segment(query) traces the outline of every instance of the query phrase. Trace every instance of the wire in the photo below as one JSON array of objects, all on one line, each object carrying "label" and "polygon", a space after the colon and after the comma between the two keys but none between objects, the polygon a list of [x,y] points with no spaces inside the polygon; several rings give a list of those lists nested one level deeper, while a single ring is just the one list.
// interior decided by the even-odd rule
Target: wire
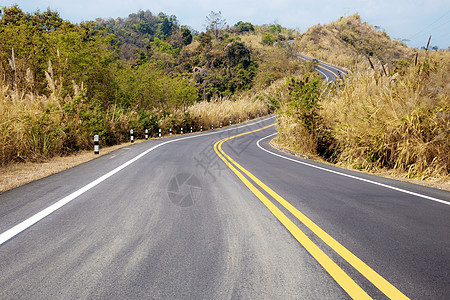
[{"label": "wire", "polygon": [[[417,32],[416,33],[415,35],[407,39],[411,40],[415,38],[421,34],[425,31],[430,27],[435,24],[443,18],[448,14],[450,13],[450,10],[449,10],[440,17],[430,24],[425,27],[421,30]],[[444,25],[448,23],[447,21]]]}]

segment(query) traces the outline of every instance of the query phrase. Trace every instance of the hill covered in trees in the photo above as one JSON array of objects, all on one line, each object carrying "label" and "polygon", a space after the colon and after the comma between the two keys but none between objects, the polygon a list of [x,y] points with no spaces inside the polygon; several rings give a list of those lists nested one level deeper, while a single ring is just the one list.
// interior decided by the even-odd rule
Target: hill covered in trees
[{"label": "hill covered in trees", "polygon": [[[251,90],[258,81],[265,86],[288,73],[296,72],[299,62],[285,58],[285,49],[261,42],[261,34],[255,30],[267,32],[273,40],[286,39],[291,32],[278,26],[257,27],[247,22],[240,22],[234,26],[225,26],[225,22],[219,13],[210,13],[208,30],[199,34],[179,24],[175,16],[168,16],[163,13],[155,15],[148,11],[140,11],[123,19],[98,20],[74,24],[61,18],[58,13],[49,9],[43,12],[25,13],[17,5],[2,9],[0,24],[0,104],[1,164],[5,165],[13,161],[39,160],[92,147],[92,135],[99,134],[103,144],[113,144],[127,140],[129,129],[134,128],[136,133],[142,133],[144,128],[154,133],[160,128],[166,131],[170,128],[208,126],[204,121],[209,116],[195,115],[196,109],[187,110],[198,101],[210,102],[213,108],[216,99],[223,98],[242,99],[241,95]],[[241,105],[252,110],[235,113],[243,119],[252,115],[268,113],[268,106],[260,99],[247,100],[257,105]],[[274,61],[280,57],[289,62],[285,68]],[[217,118],[230,118],[230,116],[217,116]],[[262,76],[261,71],[270,72]],[[212,108],[208,113],[215,114]],[[258,49],[251,46],[257,44]]]}]

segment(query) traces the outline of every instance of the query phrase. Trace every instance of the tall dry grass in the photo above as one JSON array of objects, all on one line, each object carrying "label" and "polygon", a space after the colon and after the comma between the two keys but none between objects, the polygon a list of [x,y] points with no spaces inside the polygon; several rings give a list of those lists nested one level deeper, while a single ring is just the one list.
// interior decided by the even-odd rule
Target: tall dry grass
[{"label": "tall dry grass", "polygon": [[[137,124],[138,117],[135,111],[128,111],[114,106],[104,109],[96,103],[86,99],[84,85],[79,86],[73,82],[73,93],[63,96],[61,77],[56,81],[50,62],[48,70],[45,74],[48,87],[49,95],[39,94],[16,79],[21,77],[16,75],[14,82],[7,84],[0,77],[0,166],[6,166],[13,162],[41,162],[55,156],[63,156],[81,150],[92,149],[93,134],[102,135],[102,144],[111,145],[124,141],[127,137],[127,132],[133,124]],[[18,75],[25,72],[20,72],[11,64]]]},{"label": "tall dry grass", "polygon": [[323,110],[321,114],[327,127],[332,128],[333,135],[339,145],[337,161],[341,164],[367,170],[386,168],[398,170],[408,177],[423,179],[437,177],[447,177],[450,173],[450,58],[450,53],[421,53],[418,64],[400,69],[391,76],[384,76],[374,70],[360,70],[347,79],[340,90],[329,91],[322,100]]},{"label": "tall dry grass", "polygon": [[377,30],[372,26],[362,21],[359,15],[355,14],[344,18],[343,17],[326,25],[316,25],[309,28],[300,38],[295,41],[295,46],[303,53],[309,56],[314,57],[349,70],[353,69],[355,65],[366,59],[366,55],[372,56],[374,60],[379,60],[385,63],[394,60],[406,59],[413,54],[413,50],[409,48],[397,41],[393,40],[383,31]]},{"label": "tall dry grass", "polygon": [[205,101],[197,103],[188,108],[187,111],[192,119],[197,123],[197,126],[201,125],[205,128],[211,128],[212,125],[217,128],[220,123],[229,124],[229,122],[236,123],[240,120],[242,121],[260,116],[268,115],[269,111],[268,106],[266,102],[256,95],[242,95],[236,99],[226,98],[216,98],[209,102],[205,102]]},{"label": "tall dry grass", "polygon": [[62,146],[58,138],[60,134],[57,129],[62,117],[62,113],[59,109],[59,104],[57,100],[53,95],[49,97],[14,91],[0,82],[0,165],[4,165],[15,160],[38,160],[56,154]]},{"label": "tall dry grass", "polygon": [[[163,133],[168,133],[171,128],[175,134],[182,127],[186,129],[192,125],[196,131],[202,126],[206,130],[213,124],[217,128],[221,122],[225,125],[230,121],[234,122],[243,121],[249,117],[254,118],[258,115],[263,116],[269,112],[267,104],[256,95],[241,96],[236,99],[216,99],[210,102],[199,102],[190,107],[185,111],[172,109],[170,114],[165,111],[153,111],[143,112],[138,106],[128,109],[115,105],[105,108],[85,98],[83,86],[79,87],[74,83],[74,93],[61,98],[61,84],[53,79],[53,74],[49,71],[46,75],[50,95],[40,95],[27,91],[22,92],[17,86],[13,89],[0,80],[0,166],[6,166],[13,162],[42,162],[52,157],[65,155],[81,150],[91,149],[93,144],[92,139],[94,134],[99,134],[103,145],[114,145],[127,140],[129,130],[133,129],[138,137],[143,135],[144,129],[149,128],[155,135],[158,127],[162,129]],[[144,126],[156,126],[151,128]]]}]

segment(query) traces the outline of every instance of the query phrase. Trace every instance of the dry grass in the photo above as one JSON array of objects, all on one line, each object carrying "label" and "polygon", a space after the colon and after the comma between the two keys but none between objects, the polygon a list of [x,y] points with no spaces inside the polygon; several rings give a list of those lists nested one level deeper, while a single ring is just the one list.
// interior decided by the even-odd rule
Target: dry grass
[{"label": "dry grass", "polygon": [[305,54],[351,70],[357,64],[365,60],[365,55],[371,55],[374,59],[379,60],[386,64],[390,61],[408,58],[413,54],[412,49],[408,48],[404,45],[396,41],[392,41],[390,37],[383,31],[379,31],[370,25],[361,21],[360,15],[353,15],[346,18],[341,18],[336,21],[326,25],[316,25],[309,28],[295,43],[298,49]]},{"label": "dry grass", "polygon": [[203,124],[203,128],[210,128],[212,124],[217,128],[220,123],[227,124],[231,121],[235,124],[239,119],[243,121],[250,117],[250,119],[257,117],[257,115],[262,116],[267,115],[269,111],[266,103],[258,98],[256,95],[250,95],[248,96],[242,96],[234,100],[227,98],[218,98],[208,102],[200,102],[188,108],[188,112],[194,120],[201,120],[200,124]]},{"label": "dry grass", "polygon": [[[409,182],[415,184],[426,186],[438,189],[450,191],[450,179],[446,178],[434,178],[426,180],[427,181],[422,180],[405,178],[404,173],[397,170],[383,169],[369,172],[378,176],[394,179],[396,180]],[[270,141],[270,145],[278,150],[294,156],[300,157],[304,159],[316,160],[322,163],[327,164],[331,164],[319,158],[312,156],[308,156],[304,154],[304,152],[299,153],[299,152],[289,149],[291,148],[280,142],[279,136]],[[354,170],[354,168],[348,167],[341,165],[341,167]],[[369,173],[362,171],[360,172]]]},{"label": "dry grass", "polygon": [[327,126],[333,128],[334,137],[339,141],[340,146],[339,163],[366,170],[387,168],[402,171],[406,177],[422,179],[448,177],[450,172],[450,74],[450,53],[422,53],[422,62],[405,70],[403,75],[398,73],[391,76],[382,76],[374,71],[361,70],[347,79],[341,90],[327,94],[324,98],[322,104],[324,108],[322,114]]},{"label": "dry grass", "polygon": [[289,105],[289,100],[283,102],[278,121],[281,133],[278,142],[288,149],[311,155],[320,153],[320,142],[327,147],[328,160],[342,166],[372,172],[385,172],[399,174],[405,178],[444,182],[450,180],[450,53],[440,52],[427,53],[422,52],[419,57],[418,64],[400,68],[390,76],[385,76],[379,67],[358,69],[342,83],[327,87],[320,97],[320,103],[318,131],[314,134],[308,133],[299,121],[295,114],[283,113]]},{"label": "dry grass", "polygon": [[0,84],[0,165],[4,165],[11,161],[19,159],[29,159],[38,160],[44,157],[53,155],[56,147],[62,147],[58,144],[57,137],[57,133],[54,125],[59,124],[63,113],[55,111],[59,104],[55,96],[39,96],[28,93],[22,93],[19,91],[10,91],[8,87]]},{"label": "dry grass", "polygon": [[274,46],[272,45],[263,45],[261,42],[261,34],[247,34],[240,37],[243,42],[252,49],[258,63],[259,72],[257,74],[254,80],[254,90],[263,90],[276,81],[292,75],[306,73],[311,67],[303,61],[298,59],[296,56],[299,51],[294,45],[288,43],[282,42]]},{"label": "dry grass", "polygon": [[[92,151],[81,151],[70,156],[62,157],[54,157],[43,162],[38,163],[36,162],[12,163],[4,167],[0,167],[0,193],[21,186],[25,184],[51,175],[73,167],[109,153],[116,150],[131,144],[128,143],[124,143],[124,144],[107,147],[101,147],[99,155],[95,155]],[[143,142],[145,140],[137,140],[135,143]]]}]

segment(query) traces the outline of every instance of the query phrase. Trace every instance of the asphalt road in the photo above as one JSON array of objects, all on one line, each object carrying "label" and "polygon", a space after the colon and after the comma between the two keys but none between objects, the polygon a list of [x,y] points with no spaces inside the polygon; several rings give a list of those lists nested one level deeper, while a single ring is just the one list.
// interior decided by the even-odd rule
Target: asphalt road
[{"label": "asphalt road", "polygon": [[[343,78],[347,75],[346,71],[342,69],[328,64],[321,61],[317,61],[317,63],[316,70],[322,75],[324,79],[331,82],[331,81],[335,81],[336,79]],[[314,59],[303,55],[299,55],[298,58],[310,62]]]},{"label": "asphalt road", "polygon": [[[349,299],[357,288],[345,289],[352,284],[374,299],[386,299],[395,291],[414,299],[447,299],[450,294],[450,193],[303,160],[276,151],[267,144],[275,130],[272,117],[218,130],[155,140],[131,145],[76,167],[7,192],[0,194],[0,299]],[[319,228],[299,218],[296,209]],[[224,141],[222,140],[253,130],[257,131]],[[393,287],[381,291],[386,281]],[[327,235],[336,241],[344,250],[328,239]],[[292,207],[276,200],[286,200]]]}]

